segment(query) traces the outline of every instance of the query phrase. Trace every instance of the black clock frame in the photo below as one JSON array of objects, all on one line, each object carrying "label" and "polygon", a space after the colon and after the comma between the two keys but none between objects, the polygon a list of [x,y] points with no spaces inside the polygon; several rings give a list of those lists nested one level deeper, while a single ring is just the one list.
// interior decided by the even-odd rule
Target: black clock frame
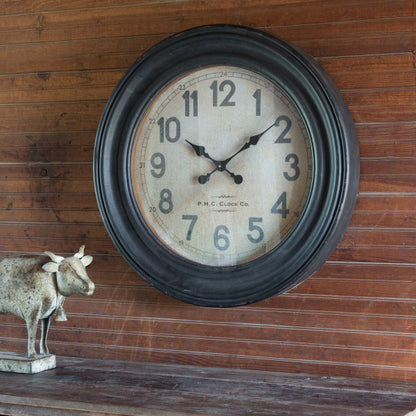
[{"label": "black clock frame", "polygon": [[[98,205],[108,232],[117,248],[133,269],[154,286],[169,295],[184,301],[204,306],[230,307],[255,302],[286,291],[309,277],[326,261],[341,239],[349,222],[355,202],[359,177],[359,153],[354,124],[345,102],[335,84],[315,60],[289,43],[265,33],[238,26],[217,25],[194,28],[164,40],[145,53],[128,71],[113,91],[102,116],[97,133],[94,157],[94,181]],[[307,203],[295,227],[275,249],[259,258],[244,264],[227,267],[211,267],[189,261],[171,251],[155,236],[145,223],[134,196],[131,173],[132,150],[137,126],[154,96],[169,83],[185,73],[211,65],[230,65],[244,68],[261,74],[275,83],[291,98],[302,116],[311,141],[313,158],[312,182]]]}]

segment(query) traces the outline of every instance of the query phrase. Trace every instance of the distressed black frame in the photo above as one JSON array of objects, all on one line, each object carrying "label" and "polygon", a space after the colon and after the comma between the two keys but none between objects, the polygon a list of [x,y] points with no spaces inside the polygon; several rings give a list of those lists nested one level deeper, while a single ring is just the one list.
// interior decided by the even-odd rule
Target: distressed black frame
[{"label": "distressed black frame", "polygon": [[[309,277],[326,261],[341,239],[349,222],[354,206],[359,182],[359,152],[353,121],[341,93],[325,71],[315,60],[289,43],[265,33],[239,26],[216,25],[194,28],[171,37],[159,43],[142,56],[123,77],[111,95],[103,114],[97,132],[94,159],[94,182],[98,204],[107,230],[117,248],[133,269],[154,286],[169,295],[188,302],[204,306],[230,307],[255,302],[286,291]],[[131,174],[132,149],[138,124],[153,98],[163,87],[186,72],[212,65],[229,65],[245,68],[261,74],[277,84],[291,99],[302,116],[310,137],[313,157],[312,181],[307,203],[295,227],[275,249],[259,258],[245,264],[228,267],[212,267],[191,262],[176,254],[158,240],[147,226],[137,206],[134,196]]]}]

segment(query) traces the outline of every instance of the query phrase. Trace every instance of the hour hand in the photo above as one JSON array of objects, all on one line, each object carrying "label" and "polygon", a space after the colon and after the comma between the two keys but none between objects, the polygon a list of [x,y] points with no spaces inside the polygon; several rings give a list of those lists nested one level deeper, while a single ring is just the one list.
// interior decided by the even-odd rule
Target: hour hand
[{"label": "hour hand", "polygon": [[210,155],[205,151],[205,147],[204,146],[196,145],[185,139],[186,142],[191,145],[195,152],[198,156],[203,156],[211,160],[215,163],[216,161],[210,157]]}]

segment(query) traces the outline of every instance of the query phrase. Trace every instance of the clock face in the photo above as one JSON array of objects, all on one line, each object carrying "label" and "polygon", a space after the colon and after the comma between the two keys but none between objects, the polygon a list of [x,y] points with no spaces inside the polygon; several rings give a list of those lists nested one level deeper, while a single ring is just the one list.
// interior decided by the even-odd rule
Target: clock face
[{"label": "clock face", "polygon": [[307,203],[313,171],[311,142],[302,117],[292,101],[279,86],[258,73],[240,67],[219,65],[207,67],[189,72],[170,82],[154,96],[138,123],[134,136],[131,158],[131,174],[135,200],[146,225],[160,242],[181,257],[193,262],[209,266],[232,266],[246,263],[268,253],[280,244],[296,225]]}]

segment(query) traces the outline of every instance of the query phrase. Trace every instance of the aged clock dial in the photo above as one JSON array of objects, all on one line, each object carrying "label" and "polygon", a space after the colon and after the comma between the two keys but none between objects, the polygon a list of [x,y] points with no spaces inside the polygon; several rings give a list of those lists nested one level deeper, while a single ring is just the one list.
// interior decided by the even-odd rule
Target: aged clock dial
[{"label": "aged clock dial", "polygon": [[185,74],[171,82],[153,99],[138,125],[133,152],[132,174],[136,201],[149,228],[171,250],[191,261],[210,266],[227,266],[248,262],[274,249],[294,227],[303,210],[309,191],[312,173],[312,152],[308,133],[301,116],[293,103],[277,85],[258,73],[238,67],[221,65],[208,67]]},{"label": "aged clock dial", "polygon": [[341,94],[331,79],[315,60],[294,46],[269,34],[244,27],[218,25],[195,28],[167,38],[142,55],[119,82],[109,100],[98,127],[94,157],[94,182],[98,204],[107,230],[119,252],[139,275],[166,294],[187,302],[205,306],[229,307],[255,302],[286,291],[311,276],[329,257],[342,237],[352,213],[358,188],[359,168],[359,153],[353,121]]}]

